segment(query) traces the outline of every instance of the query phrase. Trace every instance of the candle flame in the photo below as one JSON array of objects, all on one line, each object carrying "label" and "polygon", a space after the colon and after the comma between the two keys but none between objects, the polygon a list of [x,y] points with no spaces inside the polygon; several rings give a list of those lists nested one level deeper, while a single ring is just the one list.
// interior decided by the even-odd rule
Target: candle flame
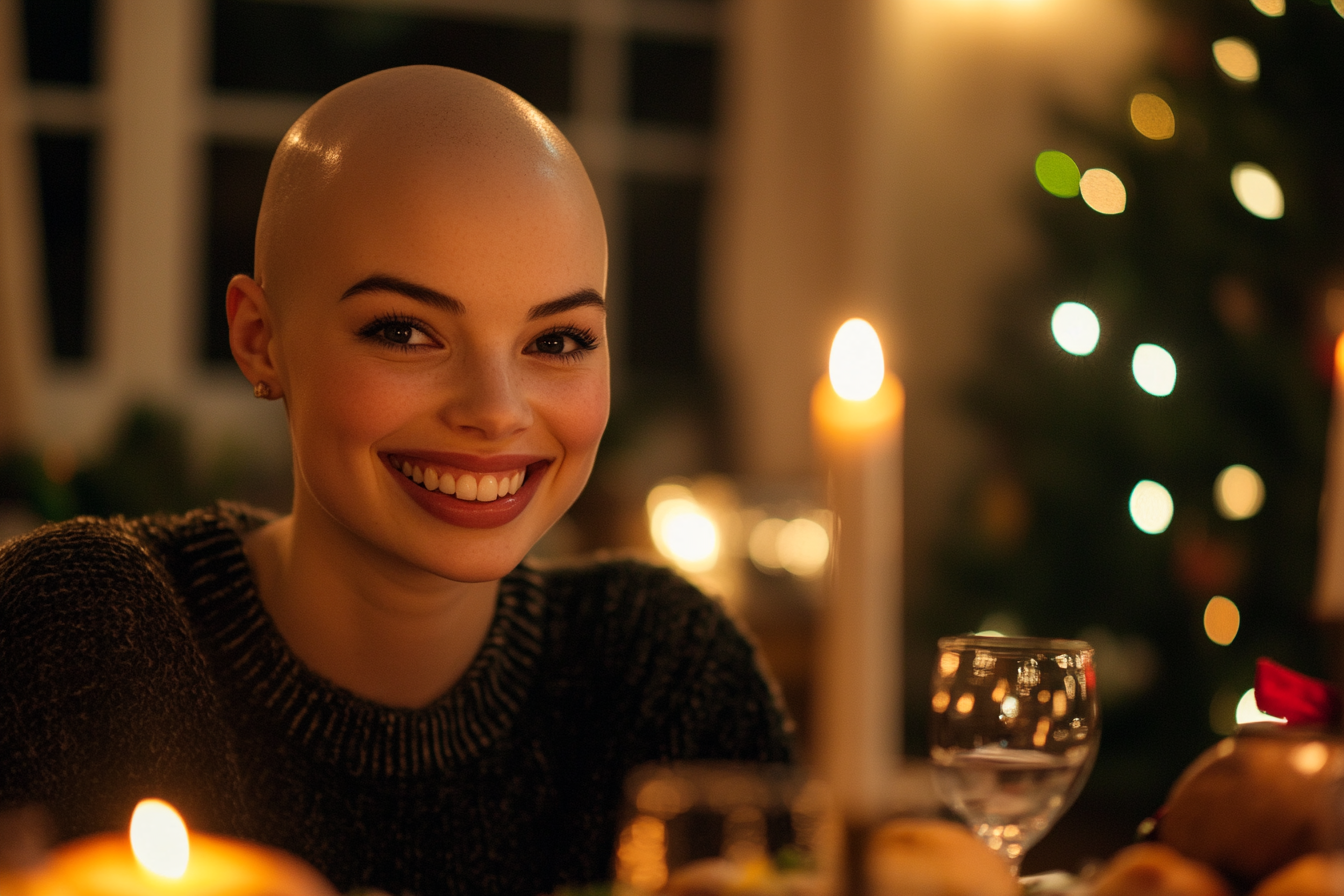
[{"label": "candle flame", "polygon": [[878,393],[885,375],[885,366],[880,339],[872,326],[862,318],[852,318],[841,326],[834,337],[829,360],[829,374],[832,387],[840,397],[850,401],[866,401]]},{"label": "candle flame", "polygon": [[137,803],[130,822],[130,840],[133,853],[141,866],[157,876],[180,880],[187,868],[190,848],[187,830],[182,818],[170,804],[158,799],[146,799]]},{"label": "candle flame", "polygon": [[1344,382],[1344,333],[1338,337],[1336,344],[1334,357],[1335,365],[1335,372],[1336,380],[1340,382]]}]

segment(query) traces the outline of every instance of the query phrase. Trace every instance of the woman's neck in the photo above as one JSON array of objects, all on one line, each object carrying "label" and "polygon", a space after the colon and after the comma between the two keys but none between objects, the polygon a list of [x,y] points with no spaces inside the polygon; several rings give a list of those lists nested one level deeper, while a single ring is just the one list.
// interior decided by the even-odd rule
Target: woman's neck
[{"label": "woman's neck", "polygon": [[361,697],[390,706],[420,709],[436,700],[462,676],[478,652],[493,618],[499,582],[458,583],[421,570],[412,570],[385,555],[375,553],[323,513],[285,516],[245,536],[244,549],[262,602],[291,650],[313,671]]}]

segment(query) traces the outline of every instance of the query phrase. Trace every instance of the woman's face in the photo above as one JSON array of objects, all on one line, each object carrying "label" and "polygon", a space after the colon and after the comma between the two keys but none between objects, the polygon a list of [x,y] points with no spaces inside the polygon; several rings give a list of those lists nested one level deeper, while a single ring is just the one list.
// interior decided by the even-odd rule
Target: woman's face
[{"label": "woman's face", "polygon": [[305,250],[302,275],[286,276],[283,295],[267,295],[275,311],[274,359],[289,414],[295,462],[296,513],[321,513],[378,553],[455,581],[489,581],[509,572],[570,506],[586,483],[609,412],[609,369],[604,305],[606,246],[602,222],[591,192],[549,183],[544,172],[514,189],[486,182],[389,191],[385,182],[347,190],[328,210],[333,220]]}]

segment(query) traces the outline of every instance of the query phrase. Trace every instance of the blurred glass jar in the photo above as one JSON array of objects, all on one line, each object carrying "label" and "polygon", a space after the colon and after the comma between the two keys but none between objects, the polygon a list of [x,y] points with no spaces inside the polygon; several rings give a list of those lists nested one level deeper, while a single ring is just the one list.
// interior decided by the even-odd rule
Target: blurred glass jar
[{"label": "blurred glass jar", "polygon": [[678,896],[710,896],[726,892],[742,896],[830,896],[840,831],[824,785],[789,767],[711,762],[687,762],[641,766],[627,778],[623,822],[616,851],[615,874],[618,894],[668,893]]}]

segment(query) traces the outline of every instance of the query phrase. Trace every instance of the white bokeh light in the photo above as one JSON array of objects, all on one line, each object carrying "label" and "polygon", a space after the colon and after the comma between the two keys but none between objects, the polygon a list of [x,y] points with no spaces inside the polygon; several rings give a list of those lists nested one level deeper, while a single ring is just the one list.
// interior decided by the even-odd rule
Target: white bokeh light
[{"label": "white bokeh light", "polygon": [[687,498],[673,497],[660,502],[650,513],[650,530],[656,549],[679,567],[690,572],[702,572],[713,568],[717,561],[720,547],[720,538],[717,525],[695,501]]},{"label": "white bokeh light", "polygon": [[1152,395],[1162,397],[1170,395],[1174,388],[1177,372],[1175,361],[1169,352],[1160,346],[1145,343],[1138,346],[1134,353],[1132,361],[1132,370],[1135,380],[1142,389]]},{"label": "white bokeh light", "polygon": [[1127,202],[1127,194],[1123,183],[1117,175],[1107,169],[1093,168],[1084,172],[1080,180],[1080,193],[1085,203],[1096,212],[1107,215],[1117,215],[1125,210]]},{"label": "white bokeh light", "polygon": [[1174,511],[1174,505],[1171,495],[1165,487],[1155,481],[1142,480],[1134,486],[1129,499],[1129,511],[1134,524],[1142,531],[1149,534],[1160,534],[1169,527]]},{"label": "white bokeh light", "polygon": [[1252,214],[1263,219],[1272,220],[1279,219],[1284,215],[1285,205],[1282,189],[1273,174],[1261,166],[1251,163],[1242,163],[1235,166],[1231,174],[1231,183],[1235,196],[1243,207]]},{"label": "white bokeh light", "polygon": [[830,540],[825,528],[811,519],[798,518],[790,521],[779,530],[777,541],[777,551],[780,565],[792,574],[805,577],[816,575],[824,568],[830,549]]},{"label": "white bokeh light", "polygon": [[1098,344],[1100,333],[1099,317],[1087,306],[1078,302],[1069,301],[1062,303],[1055,308],[1051,318],[1051,331],[1057,343],[1065,351],[1078,356],[1084,356],[1093,352]]},{"label": "white bokeh light", "polygon": [[1286,724],[1286,719],[1269,715],[1261,711],[1255,699],[1255,693],[1253,688],[1244,693],[1237,704],[1235,716],[1238,725],[1260,722],[1271,722],[1279,724]]}]

